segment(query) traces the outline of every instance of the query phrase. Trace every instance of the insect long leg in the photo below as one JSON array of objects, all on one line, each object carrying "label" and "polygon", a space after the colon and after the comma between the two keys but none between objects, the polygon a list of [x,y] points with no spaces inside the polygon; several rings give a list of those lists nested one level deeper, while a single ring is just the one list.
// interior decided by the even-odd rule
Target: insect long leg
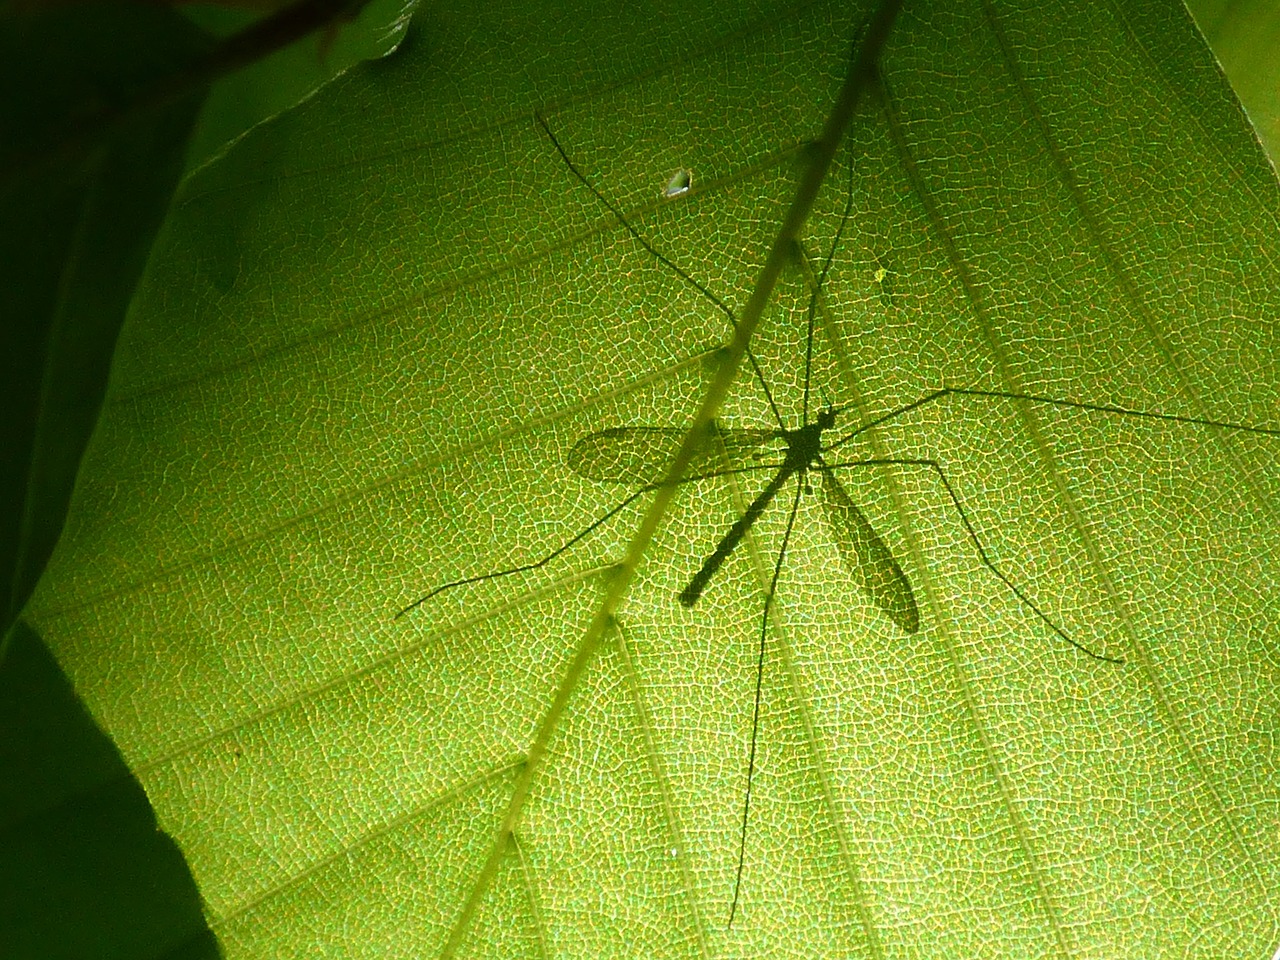
[{"label": "insect long leg", "polygon": [[[655,490],[660,484],[650,483],[642,486],[559,547],[539,560],[505,569],[459,579],[442,585],[402,608],[395,614],[394,619],[398,619],[437,596],[458,587],[542,568],[598,529],[644,494]],[[723,477],[756,473],[766,470],[778,470],[780,465],[760,465],[685,476],[678,484],[682,486],[714,477]]]},{"label": "insect long leg", "polygon": [[[768,591],[765,597],[758,648],[758,658],[746,784],[743,806],[739,853],[728,925],[732,926],[738,905],[745,860],[745,848],[758,736],[758,725],[762,696],[762,683],[765,658],[768,620],[772,602],[797,514],[805,480],[801,477],[798,483],[788,521]],[[779,480],[786,480],[780,474]]]},{"label": "insect long leg", "polygon": [[1057,398],[1034,394],[960,387],[944,387],[930,392],[910,403],[870,420],[824,448],[824,453],[834,451],[859,435],[875,427],[892,421],[910,412],[944,399],[968,396],[1031,402],[1062,408],[1127,416],[1144,419],[1237,431],[1265,436],[1280,437],[1280,428],[1259,427],[1213,419],[1138,410],[1120,406]]},{"label": "insect long leg", "polygon": [[828,469],[839,467],[910,466],[925,467],[933,471],[941,481],[961,520],[981,562],[1008,587],[1013,594],[1060,638],[1068,644],[1095,660],[1115,664],[1123,664],[1123,659],[1111,657],[1095,652],[1072,638],[1027,595],[1011,578],[998,568],[987,552],[957,492],[938,461],[925,458],[874,458],[826,465]]},{"label": "insect long leg", "polygon": [[542,568],[585,538],[644,494],[652,490],[654,486],[645,486],[632,494],[559,547],[539,560],[499,571],[476,575],[456,580],[439,586],[417,600],[400,609],[395,615],[396,620],[435,597],[449,590],[469,584],[516,574]]},{"label": "insect long leg", "polygon": [[958,387],[945,388],[945,393],[953,395],[998,398],[1021,400],[1065,408],[1107,413],[1168,422],[1228,429],[1268,436],[1280,436],[1280,428],[1271,428],[1226,422],[1214,419],[1142,411],[1119,406],[1062,399],[1036,395]]}]

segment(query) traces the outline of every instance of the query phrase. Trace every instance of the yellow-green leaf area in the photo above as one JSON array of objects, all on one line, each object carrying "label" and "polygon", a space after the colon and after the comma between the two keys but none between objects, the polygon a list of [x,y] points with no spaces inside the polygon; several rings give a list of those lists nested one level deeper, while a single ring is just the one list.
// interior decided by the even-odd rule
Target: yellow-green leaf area
[{"label": "yellow-green leaf area", "polygon": [[[191,177],[176,203],[131,314],[65,536],[27,615],[132,766],[189,862],[227,956],[770,957],[1271,957],[1280,941],[1277,586],[1280,581],[1280,371],[1275,354],[1280,238],[1276,179],[1187,16],[1162,4],[907,3],[756,336],[717,422],[726,431],[789,428],[833,404],[842,434],[876,420],[826,459],[910,581],[921,620],[909,634],[857,588],[813,482],[790,523],[792,480],[689,610],[675,598],[772,474],[757,468],[681,486],[601,642],[583,647],[649,496],[644,493],[543,566],[455,586],[396,616],[437,587],[541,560],[638,490],[580,477],[565,460],[584,435],[616,426],[686,428],[706,392],[834,99],[869,5],[433,6],[419,11],[398,52],[349,72]],[[763,611],[776,568],[768,619],[750,814],[742,820]],[[964,393],[916,403],[944,386],[1117,407],[1161,418]],[[664,195],[678,170],[693,172],[687,193]]]}]

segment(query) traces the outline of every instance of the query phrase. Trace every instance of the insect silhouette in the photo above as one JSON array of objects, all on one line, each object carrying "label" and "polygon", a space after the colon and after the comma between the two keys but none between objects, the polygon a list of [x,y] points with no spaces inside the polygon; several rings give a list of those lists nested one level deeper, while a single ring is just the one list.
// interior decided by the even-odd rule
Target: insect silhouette
[{"label": "insect silhouette", "polygon": [[[793,428],[786,425],[755,355],[748,350],[747,361],[777,423],[774,427],[758,429],[715,428],[703,442],[680,483],[690,484],[728,475],[746,476],[772,472],[772,477],[716,545],[677,596],[684,607],[693,607],[743,538],[792,479],[796,483],[759,621],[755,691],[736,870],[728,921],[732,926],[742,889],[770,613],[802,498],[819,480],[822,510],[846,572],[863,595],[906,635],[920,629],[920,613],[910,580],[892,552],[842,485],[835,470],[850,468],[914,468],[928,470],[939,479],[981,563],[1063,642],[1095,661],[1120,665],[1124,660],[1092,650],[1073,639],[990,557],[958,491],[937,460],[925,458],[872,458],[843,462],[832,455],[860,435],[908,413],[953,397],[968,396],[1042,404],[1054,407],[1280,436],[1280,430],[1013,392],[950,387],[933,390],[910,403],[856,426],[828,441],[845,409],[828,403],[811,418],[811,388],[815,324],[824,287],[853,210],[853,164],[849,161],[844,210],[819,270],[815,271],[803,246],[797,243],[793,258],[805,277],[808,297],[801,423]],[[566,464],[580,476],[597,481],[639,485],[619,503],[553,551],[530,563],[450,581],[397,611],[400,618],[443,593],[470,584],[540,569],[555,561],[638,500],[661,485],[685,435],[684,429],[639,425],[602,429],[579,438],[567,456]],[[657,249],[573,162],[541,114],[536,119],[566,166],[648,253],[722,312],[731,324],[737,322],[732,310],[706,286]],[[767,446],[782,444],[781,462],[763,466],[758,457]],[[691,192],[687,186],[677,196],[681,198]]]}]

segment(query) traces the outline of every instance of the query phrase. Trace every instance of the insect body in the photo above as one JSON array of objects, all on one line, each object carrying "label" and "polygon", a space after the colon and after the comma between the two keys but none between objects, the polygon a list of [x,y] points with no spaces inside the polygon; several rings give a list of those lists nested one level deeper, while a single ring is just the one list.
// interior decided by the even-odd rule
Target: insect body
[{"label": "insect body", "polygon": [[[836,542],[853,576],[870,600],[908,634],[919,629],[919,613],[909,582],[896,560],[822,458],[821,435],[836,424],[837,410],[828,406],[815,421],[797,428],[772,431],[720,431],[726,450],[743,451],[756,448],[772,438],[784,441],[787,449],[775,475],[723,537],[678,598],[685,607],[693,607],[716,572],[791,477],[796,476],[803,487],[808,485],[807,471],[815,470],[821,474],[824,511]],[[653,455],[663,449],[673,454],[684,434],[678,430],[624,427],[595,432],[577,441],[567,461],[580,474],[596,480],[659,483],[668,458]],[[709,444],[690,475],[707,472],[713,450]]]}]

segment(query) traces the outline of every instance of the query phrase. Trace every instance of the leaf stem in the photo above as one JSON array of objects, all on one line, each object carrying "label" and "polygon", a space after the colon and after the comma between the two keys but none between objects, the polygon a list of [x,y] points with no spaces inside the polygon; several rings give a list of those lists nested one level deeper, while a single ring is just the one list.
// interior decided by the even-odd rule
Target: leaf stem
[{"label": "leaf stem", "polygon": [[713,380],[663,483],[656,488],[655,496],[611,581],[601,604],[538,729],[492,847],[444,947],[442,958],[454,957],[488,887],[496,873],[555,730],[603,635],[608,629],[686,469],[694,457],[707,428],[720,409],[782,270],[792,257],[792,252],[864,88],[874,82],[876,64],[903,0],[884,0],[870,22],[857,57],[852,57],[846,76],[811,156],[810,161],[730,341],[724,363]]}]

